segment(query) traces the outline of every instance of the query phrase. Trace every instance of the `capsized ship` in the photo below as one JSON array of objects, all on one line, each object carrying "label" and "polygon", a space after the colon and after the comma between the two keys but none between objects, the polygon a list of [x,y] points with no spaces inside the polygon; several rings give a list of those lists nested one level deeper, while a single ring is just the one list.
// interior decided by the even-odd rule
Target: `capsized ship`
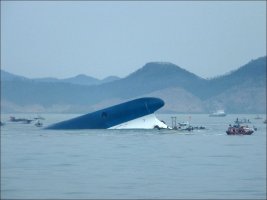
[{"label": "capsized ship", "polygon": [[162,99],[151,97],[144,97],[116,105],[100,110],[90,113],[74,118],[54,124],[50,126],[46,127],[46,129],[56,129],[60,130],[77,129],[149,129],[158,128],[156,129],[168,128],[168,126],[162,121],[156,118],[154,112],[164,106],[164,102]]}]

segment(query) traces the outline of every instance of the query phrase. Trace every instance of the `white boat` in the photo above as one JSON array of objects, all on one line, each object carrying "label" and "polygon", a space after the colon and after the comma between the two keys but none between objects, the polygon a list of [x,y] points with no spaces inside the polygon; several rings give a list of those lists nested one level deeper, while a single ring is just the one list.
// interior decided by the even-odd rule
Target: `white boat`
[{"label": "white boat", "polygon": [[224,110],[218,110],[215,112],[210,114],[209,116],[212,117],[222,117],[226,116],[226,112],[225,114]]},{"label": "white boat", "polygon": [[190,124],[189,122],[181,122],[183,123],[178,123],[177,130],[186,131],[192,131],[193,129],[193,128]]},{"label": "white boat", "polygon": [[190,124],[187,120],[187,122],[182,122],[177,124],[179,125],[176,124],[176,117],[172,117],[172,128],[170,128],[174,130],[185,131],[192,131],[194,129]]}]

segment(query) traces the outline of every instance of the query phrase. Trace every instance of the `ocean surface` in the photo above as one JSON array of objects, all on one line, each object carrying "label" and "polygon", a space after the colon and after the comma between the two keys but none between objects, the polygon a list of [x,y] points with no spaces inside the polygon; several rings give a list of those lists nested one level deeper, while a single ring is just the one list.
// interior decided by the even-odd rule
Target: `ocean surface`
[{"label": "ocean surface", "polygon": [[[224,117],[210,117],[206,114],[192,115],[178,115],[157,114],[157,117],[171,126],[171,116],[176,116],[178,122],[190,120],[192,126],[205,126],[206,130],[195,130],[191,132],[180,132],[172,130],[84,130],[66,131],[44,130],[31,124],[14,123],[8,121],[10,114],[1,114],[1,121],[5,123],[1,128],[1,199],[82,199],[157,199],[192,199],[196,198],[209,199],[266,199],[266,124],[262,123],[266,119],[266,115],[260,115],[262,119],[253,119],[258,115],[228,115]],[[227,128],[237,118],[248,118],[257,129],[252,135],[242,136],[228,136],[225,132]],[[78,116],[77,114],[42,114],[44,126],[63,120]],[[13,116],[31,118],[37,115],[21,114]]]}]

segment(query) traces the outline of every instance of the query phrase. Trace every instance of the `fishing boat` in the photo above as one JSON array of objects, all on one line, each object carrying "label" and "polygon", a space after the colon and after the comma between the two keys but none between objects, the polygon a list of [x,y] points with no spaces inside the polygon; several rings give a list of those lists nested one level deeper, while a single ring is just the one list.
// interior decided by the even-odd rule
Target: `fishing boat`
[{"label": "fishing boat", "polygon": [[193,125],[192,127],[188,121],[184,122],[177,123],[177,121],[176,123],[177,119],[174,115],[172,118],[171,116],[172,122],[172,127],[170,129],[181,131],[191,131],[194,129]]},{"label": "fishing boat", "polygon": [[185,131],[192,131],[194,129],[193,126],[191,126],[189,122],[180,122],[182,123],[178,123],[178,125],[173,128],[174,130]]},{"label": "fishing boat", "polygon": [[212,117],[222,117],[226,116],[226,112],[225,114],[224,110],[217,110],[217,111],[210,114],[209,116]]},{"label": "fishing boat", "polygon": [[250,135],[254,132],[253,129],[252,129],[247,126],[229,126],[228,130],[225,132],[229,135]]},{"label": "fishing boat", "polygon": [[230,135],[251,135],[254,131],[255,130],[256,132],[257,128],[253,126],[253,128],[251,128],[246,124],[242,124],[244,123],[240,121],[239,122],[238,117],[235,121],[233,126],[232,127],[231,123],[226,131],[227,134]]}]

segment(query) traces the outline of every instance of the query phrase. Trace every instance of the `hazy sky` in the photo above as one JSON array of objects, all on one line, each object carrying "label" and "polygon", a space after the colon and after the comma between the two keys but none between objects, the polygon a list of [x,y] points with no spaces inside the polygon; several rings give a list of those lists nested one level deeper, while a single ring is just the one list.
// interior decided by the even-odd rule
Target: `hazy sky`
[{"label": "hazy sky", "polygon": [[120,1],[111,2],[105,1],[96,2],[92,1],[24,1],[20,2],[14,1],[1,1],[1,68],[10,72],[29,77],[54,77],[63,78],[73,76],[81,73],[99,78],[103,78],[110,75],[116,75],[123,77],[140,68],[147,62],[156,61],[162,61],[171,62],[202,77],[210,77],[226,73],[243,65],[253,59],[266,55],[266,1],[234,1],[193,1],[189,2],[179,1],[130,1],[126,2]]}]

